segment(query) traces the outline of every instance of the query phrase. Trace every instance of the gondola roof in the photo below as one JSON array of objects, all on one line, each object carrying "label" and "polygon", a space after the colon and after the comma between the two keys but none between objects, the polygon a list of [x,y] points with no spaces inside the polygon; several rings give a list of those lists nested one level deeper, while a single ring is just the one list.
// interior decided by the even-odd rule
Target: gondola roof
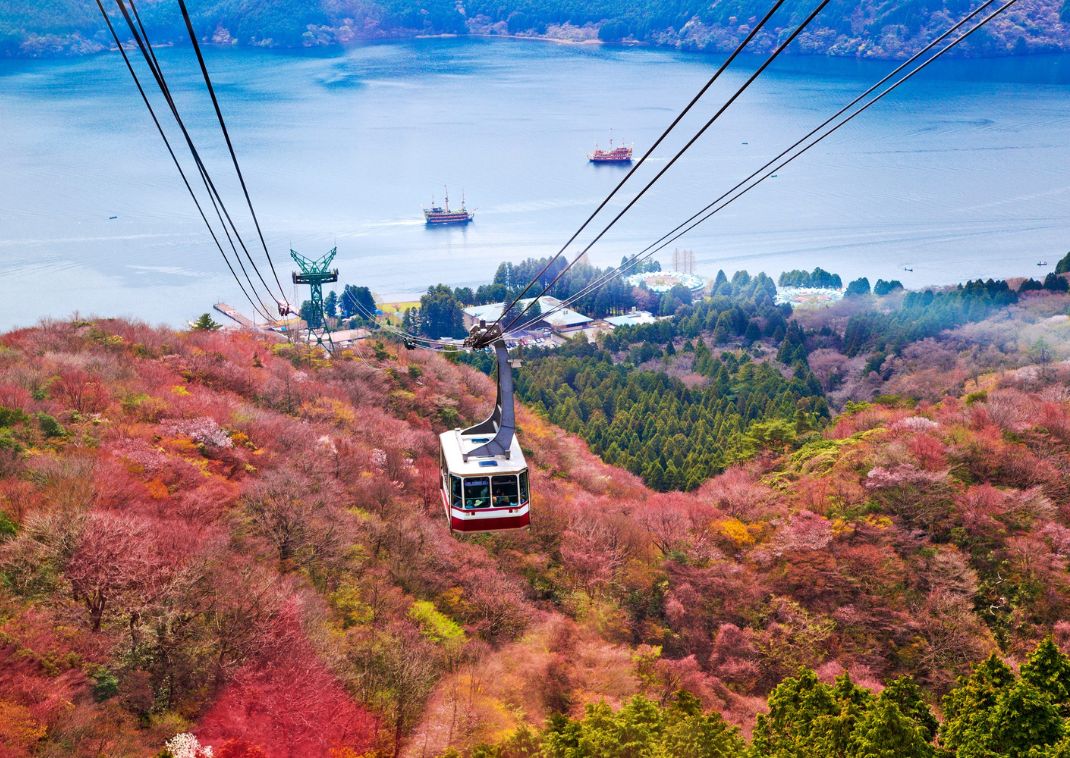
[{"label": "gondola roof", "polygon": [[440,434],[441,449],[445,458],[446,466],[451,473],[461,476],[474,476],[498,473],[514,473],[526,468],[526,463],[517,438],[513,436],[510,446],[509,455],[470,457],[464,460],[466,454],[485,444],[492,435],[484,434],[462,435],[460,429],[454,429]]}]

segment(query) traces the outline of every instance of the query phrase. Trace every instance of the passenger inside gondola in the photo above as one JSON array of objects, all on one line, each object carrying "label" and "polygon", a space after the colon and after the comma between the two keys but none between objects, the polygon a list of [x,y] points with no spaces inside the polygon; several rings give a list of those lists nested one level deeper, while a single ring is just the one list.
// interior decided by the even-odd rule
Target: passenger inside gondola
[{"label": "passenger inside gondola", "polygon": [[485,508],[491,505],[490,478],[486,477],[479,477],[477,478],[464,478],[464,506],[469,509],[476,508]]},{"label": "passenger inside gondola", "polygon": [[519,497],[517,479],[515,474],[509,475],[499,475],[492,477],[493,495],[494,507],[519,507]]},{"label": "passenger inside gondola", "polygon": [[458,508],[477,509],[490,507],[503,508],[518,508],[528,502],[528,472],[523,470],[518,476],[514,474],[464,478],[453,475],[449,476],[450,484],[450,499],[453,506]]}]

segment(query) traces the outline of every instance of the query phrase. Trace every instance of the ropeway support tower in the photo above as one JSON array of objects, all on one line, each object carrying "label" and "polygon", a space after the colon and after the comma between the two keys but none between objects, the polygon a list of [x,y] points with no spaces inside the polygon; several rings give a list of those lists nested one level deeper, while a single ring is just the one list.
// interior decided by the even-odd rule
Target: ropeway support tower
[{"label": "ropeway support tower", "polygon": [[331,269],[330,265],[336,255],[336,247],[317,259],[310,259],[291,249],[289,254],[301,271],[292,272],[292,279],[295,284],[307,284],[310,288],[310,300],[313,313],[319,314],[319,324],[315,326],[310,319],[307,324],[307,342],[310,346],[314,342],[333,354],[334,347],[323,302],[322,284],[338,282],[339,272],[337,268]]}]

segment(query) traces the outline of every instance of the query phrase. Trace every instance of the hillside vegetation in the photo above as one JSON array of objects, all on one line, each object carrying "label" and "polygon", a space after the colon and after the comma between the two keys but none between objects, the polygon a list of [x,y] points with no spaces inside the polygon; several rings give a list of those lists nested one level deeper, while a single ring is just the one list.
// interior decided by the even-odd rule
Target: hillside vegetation
[{"label": "hillside vegetation", "polygon": [[[208,4],[192,3],[191,12],[200,35],[217,43],[278,47],[314,47],[426,34],[476,34],[538,36],[575,41],[596,41],[650,44],[689,50],[725,51],[734,48],[769,6],[750,0],[701,3],[690,0],[643,0],[637,3],[603,0],[593,2],[514,0],[505,2],[434,0],[317,0],[313,2],[277,0],[255,3],[221,0]],[[898,3],[878,3],[871,0],[833,0],[810,29],[801,35],[794,51],[856,57],[905,58],[976,5],[965,0],[945,0],[934,5],[915,0]],[[32,3],[4,0],[0,2],[0,55],[32,55],[91,52],[111,45],[93,4],[66,0],[42,0]],[[958,55],[1001,55],[1070,50],[1070,2],[1066,0],[1023,0],[952,53]],[[173,3],[143,2],[142,11],[158,42],[181,41],[185,34]],[[755,51],[770,50],[810,9],[806,3],[790,0],[755,41]]]},{"label": "hillside vegetation", "polygon": [[[839,414],[796,437],[754,436],[749,454],[690,492],[654,492],[632,475],[596,459],[581,441],[521,407],[520,438],[532,465],[533,528],[517,534],[454,539],[447,530],[437,491],[437,432],[480,417],[494,393],[486,376],[431,353],[372,342],[329,362],[240,333],[180,332],[114,320],[52,322],[0,336],[0,743],[6,756],[84,756],[201,755],[208,744],[216,756],[531,755],[931,755],[937,747],[964,755],[1065,755],[1070,665],[1058,650],[1070,642],[1070,366],[1063,362],[1070,295],[1037,290],[916,341],[843,352],[844,326],[863,309],[895,309],[902,293],[792,318],[781,365],[809,361],[822,387],[836,364]],[[729,332],[709,353],[754,353]],[[680,350],[644,368],[658,373],[695,357]],[[987,353],[967,347],[1003,329]],[[891,351],[863,375],[861,365],[885,348]]]}]

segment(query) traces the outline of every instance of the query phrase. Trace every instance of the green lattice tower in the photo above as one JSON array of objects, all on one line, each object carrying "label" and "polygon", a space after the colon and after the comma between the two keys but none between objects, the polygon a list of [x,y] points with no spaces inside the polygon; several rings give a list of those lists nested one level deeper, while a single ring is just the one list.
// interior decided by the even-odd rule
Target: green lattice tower
[{"label": "green lattice tower", "polygon": [[308,323],[307,341],[310,346],[314,340],[316,344],[321,345],[329,352],[333,352],[334,347],[324,308],[322,288],[322,284],[337,282],[339,277],[338,269],[329,269],[338,249],[333,247],[329,252],[315,260],[305,257],[291,249],[290,254],[301,271],[291,273],[294,284],[306,284],[310,286],[310,299],[313,309],[321,315],[319,328]]}]

